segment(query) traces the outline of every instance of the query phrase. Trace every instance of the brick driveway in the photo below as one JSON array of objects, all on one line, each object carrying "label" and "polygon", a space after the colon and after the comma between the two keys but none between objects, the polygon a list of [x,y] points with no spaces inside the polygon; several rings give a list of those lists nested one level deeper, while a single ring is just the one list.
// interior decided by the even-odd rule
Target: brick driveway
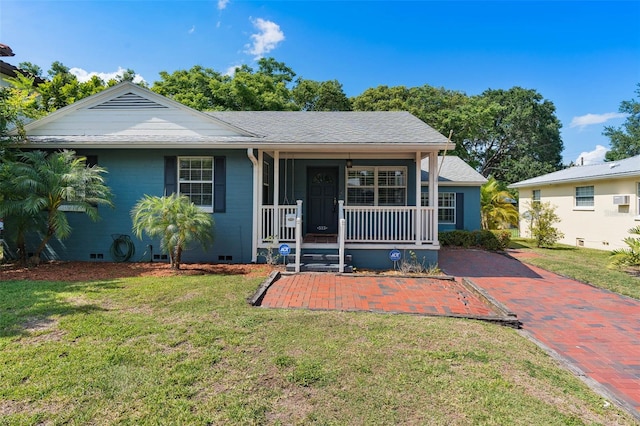
[{"label": "brick driveway", "polygon": [[[476,250],[441,250],[438,264],[445,273],[455,276],[457,280],[436,280],[424,278],[400,278],[385,276],[340,275],[307,273],[283,276],[268,287],[260,305],[269,307],[405,313],[489,319],[496,318],[505,312],[494,309],[502,305],[516,313],[526,335],[564,362],[594,388],[627,409],[640,419],[640,301],[578,282],[520,262],[516,258],[523,255],[516,251],[509,252],[510,256]],[[466,277],[498,304],[493,305],[463,282],[460,277]]]},{"label": "brick driveway", "polygon": [[474,250],[443,250],[440,255],[439,264],[440,268],[451,275],[467,277],[517,314],[523,326],[523,331],[554,352],[571,366],[573,370],[600,389],[640,418],[640,301],[569,279],[529,265],[525,265],[515,258],[523,255],[517,251],[510,251],[510,256]]}]

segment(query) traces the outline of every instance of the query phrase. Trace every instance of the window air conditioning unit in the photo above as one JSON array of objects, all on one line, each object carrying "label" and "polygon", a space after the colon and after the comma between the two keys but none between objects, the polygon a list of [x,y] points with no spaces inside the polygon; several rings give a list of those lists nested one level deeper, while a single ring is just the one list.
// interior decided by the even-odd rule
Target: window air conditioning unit
[{"label": "window air conditioning unit", "polygon": [[630,196],[628,195],[614,195],[613,198],[613,204],[616,205],[629,205],[630,203]]}]

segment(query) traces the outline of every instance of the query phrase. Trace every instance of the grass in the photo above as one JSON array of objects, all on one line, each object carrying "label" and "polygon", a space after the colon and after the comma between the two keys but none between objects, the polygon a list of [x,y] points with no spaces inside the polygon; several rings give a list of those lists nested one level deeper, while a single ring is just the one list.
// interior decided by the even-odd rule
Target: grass
[{"label": "grass", "polygon": [[560,368],[543,351],[510,328],[469,320],[366,313],[263,309],[249,306],[246,301],[261,281],[240,276],[211,275],[186,277],[121,279],[101,282],[1,282],[0,292],[0,424],[311,424],[550,425],[635,424],[633,418],[602,400],[572,374]]},{"label": "grass", "polygon": [[618,269],[609,268],[609,251],[600,250],[561,245],[557,245],[553,248],[537,248],[532,240],[524,239],[513,239],[510,247],[535,253],[537,257],[527,257],[526,262],[561,275],[624,295],[640,299],[640,278],[634,274]]}]

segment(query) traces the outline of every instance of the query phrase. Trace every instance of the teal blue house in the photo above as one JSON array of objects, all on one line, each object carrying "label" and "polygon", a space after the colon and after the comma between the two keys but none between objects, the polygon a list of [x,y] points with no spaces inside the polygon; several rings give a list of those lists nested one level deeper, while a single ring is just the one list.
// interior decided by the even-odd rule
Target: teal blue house
[{"label": "teal blue house", "polygon": [[176,192],[186,195],[203,210],[214,215],[216,243],[208,250],[194,247],[183,255],[184,262],[243,263],[264,261],[265,251],[288,247],[293,271],[305,270],[305,254],[332,255],[337,270],[342,272],[350,265],[379,269],[391,267],[390,250],[412,251],[429,263],[436,263],[439,248],[438,229],[480,229],[479,187],[485,179],[457,157],[438,157],[439,152],[454,149],[448,139],[408,112],[199,112],[127,81],[55,112],[26,126],[28,141],[24,148],[49,150],[70,149],[108,170],[107,181],[114,194],[114,209],[101,208],[101,221],[93,223],[80,213],[68,211],[73,233],[67,240],[51,242],[45,255],[50,259],[92,261],[112,261],[112,253],[124,237],[132,240],[133,260],[165,261],[167,255],[158,251],[159,242],[144,237],[141,241],[132,235],[130,210],[144,194],[159,196]]}]

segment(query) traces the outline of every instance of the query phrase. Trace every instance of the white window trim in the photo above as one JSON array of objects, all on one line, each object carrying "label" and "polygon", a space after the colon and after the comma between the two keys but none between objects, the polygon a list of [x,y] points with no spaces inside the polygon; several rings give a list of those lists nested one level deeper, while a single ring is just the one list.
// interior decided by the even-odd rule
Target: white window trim
[{"label": "white window trim", "polygon": [[[408,168],[405,166],[354,166],[350,168],[345,168],[345,195],[346,193],[345,205],[348,205],[348,192],[350,188],[368,188],[373,189],[374,195],[374,201],[373,206],[377,207],[380,206],[379,201],[379,188],[404,188],[404,201],[402,205],[385,205],[381,207],[407,206],[408,192]],[[378,183],[378,177],[379,171],[401,171],[404,173],[405,183],[403,186],[380,186]],[[360,170],[372,170],[374,174],[373,179],[373,186],[361,186],[349,185],[349,172],[358,171]]]},{"label": "white window trim", "polygon": [[[573,210],[578,211],[595,211],[595,185],[583,185],[574,187],[574,203]],[[577,192],[578,188],[589,188],[589,187],[593,189],[593,193],[590,197],[593,201],[593,205],[587,206],[577,206],[578,199]],[[580,198],[590,198],[585,196],[581,196]]]},{"label": "white window trim", "polygon": [[[438,212],[440,212],[440,210],[453,210],[453,221],[449,222],[450,221],[440,221],[439,216],[438,219],[438,223],[450,225],[455,225],[456,223],[457,216],[456,193],[454,192],[439,192],[438,195]],[[440,206],[440,195],[445,195],[445,194],[449,195],[453,195],[453,207],[449,206],[445,207]]]},{"label": "white window trim", "polygon": [[213,213],[214,205],[214,191],[215,185],[214,178],[215,174],[214,166],[215,168],[214,160],[214,156],[177,156],[177,165],[176,169],[177,175],[177,193],[181,195],[180,189],[181,183],[209,183],[209,181],[192,181],[190,180],[186,181],[180,179],[180,164],[181,160],[202,159],[208,159],[211,161],[211,165],[212,177],[210,182],[211,184],[211,205],[207,206],[197,205],[200,210],[207,213]]},{"label": "white window trim", "polygon": [[[437,194],[438,204],[438,214],[441,209],[453,210],[454,213],[452,222],[441,222],[438,218],[438,223],[441,224],[451,225],[455,225],[457,220],[457,215],[456,192],[440,192]],[[440,194],[453,194],[453,200],[454,204],[453,207],[442,207],[440,204]],[[428,207],[428,191],[422,191],[421,194],[421,206]],[[422,197],[426,195],[425,199]]]}]

